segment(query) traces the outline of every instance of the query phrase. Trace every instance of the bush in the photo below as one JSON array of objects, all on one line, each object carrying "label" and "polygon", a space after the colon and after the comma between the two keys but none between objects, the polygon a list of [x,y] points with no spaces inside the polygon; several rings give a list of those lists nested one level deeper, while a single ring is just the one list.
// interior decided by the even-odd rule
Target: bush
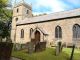
[{"label": "bush", "polygon": [[0,60],[10,60],[11,55],[13,46],[13,43],[1,42],[0,43]]}]

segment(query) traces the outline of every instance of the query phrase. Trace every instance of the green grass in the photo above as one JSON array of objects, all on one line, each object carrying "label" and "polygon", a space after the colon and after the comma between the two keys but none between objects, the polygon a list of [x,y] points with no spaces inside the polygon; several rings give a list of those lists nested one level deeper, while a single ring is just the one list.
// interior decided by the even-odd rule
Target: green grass
[{"label": "green grass", "polygon": [[[69,60],[71,52],[71,49],[65,48],[64,48],[62,53],[60,55],[56,56],[55,55],[55,49],[51,48],[47,48],[45,51],[41,52],[33,53],[34,54],[29,54],[25,51],[27,50],[18,51],[14,51],[12,52],[12,56],[20,58],[26,60]],[[80,51],[76,50],[75,49],[74,60],[80,60],[80,57],[79,59],[80,55]]]},{"label": "green grass", "polygon": [[[74,58],[72,59],[76,60],[80,60],[80,50],[79,49],[75,49],[74,52]],[[62,50],[64,51],[62,52],[64,52],[70,56],[72,51],[71,48],[66,48]]]}]

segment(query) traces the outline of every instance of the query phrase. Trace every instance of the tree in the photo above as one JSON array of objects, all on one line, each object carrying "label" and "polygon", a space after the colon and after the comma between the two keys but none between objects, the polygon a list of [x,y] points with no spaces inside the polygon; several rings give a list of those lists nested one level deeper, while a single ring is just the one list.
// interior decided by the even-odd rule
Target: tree
[{"label": "tree", "polygon": [[12,7],[8,5],[11,5],[7,2],[9,2],[9,0],[0,0],[0,17],[2,21],[7,20],[11,20],[12,16],[12,10],[7,8],[8,6],[9,8]]},{"label": "tree", "polygon": [[0,0],[0,8],[3,8],[7,6],[8,0]]},{"label": "tree", "polygon": [[11,26],[12,14],[12,10],[7,8],[9,6],[8,2],[10,1],[8,0],[0,0],[0,33],[1,41],[3,37],[4,39],[6,36],[6,38],[10,37],[10,32]]}]

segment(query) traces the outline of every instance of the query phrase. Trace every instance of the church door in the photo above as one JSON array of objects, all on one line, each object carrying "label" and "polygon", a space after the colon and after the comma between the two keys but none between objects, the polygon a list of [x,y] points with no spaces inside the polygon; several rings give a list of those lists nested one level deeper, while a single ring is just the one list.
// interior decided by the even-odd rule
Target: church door
[{"label": "church door", "polygon": [[40,51],[40,32],[36,30],[35,35],[35,52]]},{"label": "church door", "polygon": [[36,30],[35,35],[35,44],[39,43],[40,41],[40,32]]}]

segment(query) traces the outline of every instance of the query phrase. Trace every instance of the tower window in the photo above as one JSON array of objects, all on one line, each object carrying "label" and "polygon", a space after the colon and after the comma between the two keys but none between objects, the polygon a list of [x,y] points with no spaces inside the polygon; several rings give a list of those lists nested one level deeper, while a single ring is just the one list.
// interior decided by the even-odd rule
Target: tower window
[{"label": "tower window", "polygon": [[19,10],[17,7],[17,12],[18,14]]},{"label": "tower window", "polygon": [[16,18],[16,21],[18,21],[18,18]]},{"label": "tower window", "polygon": [[28,9],[26,13],[29,14],[29,10]]}]

